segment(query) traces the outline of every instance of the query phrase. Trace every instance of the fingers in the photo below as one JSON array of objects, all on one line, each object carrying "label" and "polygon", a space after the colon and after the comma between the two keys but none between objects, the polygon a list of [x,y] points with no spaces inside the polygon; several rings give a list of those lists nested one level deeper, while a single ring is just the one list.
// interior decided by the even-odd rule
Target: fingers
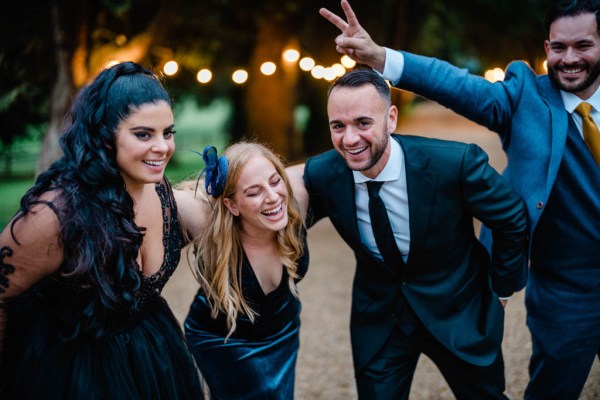
[{"label": "fingers", "polygon": [[319,11],[320,15],[322,16],[342,31],[344,31],[348,26],[348,24],[341,18],[339,16],[324,8],[321,8]]},{"label": "fingers", "polygon": [[337,45],[336,47],[336,51],[341,54],[346,55],[352,58],[354,57],[354,52],[355,52],[353,48],[348,48]]},{"label": "fingers", "polygon": [[357,31],[361,29],[361,27],[355,14],[348,1],[344,0],[342,0],[341,3],[342,8],[346,16],[346,20],[347,20],[346,26],[349,26],[353,31]]}]

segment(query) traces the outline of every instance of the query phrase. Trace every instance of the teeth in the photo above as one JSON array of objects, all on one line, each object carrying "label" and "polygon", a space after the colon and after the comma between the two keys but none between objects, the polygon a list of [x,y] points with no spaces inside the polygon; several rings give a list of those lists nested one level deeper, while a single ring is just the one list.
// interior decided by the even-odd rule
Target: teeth
[{"label": "teeth", "polygon": [[146,164],[153,166],[161,166],[163,163],[163,161],[158,161],[144,160],[143,162]]},{"label": "teeth", "polygon": [[568,68],[565,67],[561,68],[561,70],[566,73],[572,74],[581,72],[584,69],[581,67],[576,67]]},{"label": "teeth", "polygon": [[280,205],[276,208],[271,210],[261,212],[263,213],[263,214],[268,216],[277,214],[278,213],[282,210],[282,205]]},{"label": "teeth", "polygon": [[355,149],[351,149],[353,150],[347,149],[345,150],[351,154],[357,154],[365,150],[367,148],[365,147],[361,147],[363,148]]}]

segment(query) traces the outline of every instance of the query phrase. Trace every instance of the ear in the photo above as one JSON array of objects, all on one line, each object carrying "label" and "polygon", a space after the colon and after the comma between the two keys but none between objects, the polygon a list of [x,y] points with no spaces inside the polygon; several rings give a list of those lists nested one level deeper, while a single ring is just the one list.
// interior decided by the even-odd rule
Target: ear
[{"label": "ear", "polygon": [[396,106],[395,105],[391,105],[388,111],[387,126],[387,130],[390,134],[395,132],[397,127],[398,117],[398,110]]},{"label": "ear", "polygon": [[224,198],[223,201],[224,204],[228,209],[231,214],[235,216],[239,216],[239,211],[236,207],[234,202],[230,199],[228,198]]}]

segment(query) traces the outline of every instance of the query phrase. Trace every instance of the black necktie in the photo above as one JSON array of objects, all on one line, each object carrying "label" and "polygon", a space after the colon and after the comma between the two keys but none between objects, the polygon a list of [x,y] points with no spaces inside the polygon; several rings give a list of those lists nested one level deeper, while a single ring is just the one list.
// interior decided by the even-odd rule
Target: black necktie
[{"label": "black necktie", "polygon": [[379,195],[379,191],[384,182],[369,181],[366,182],[369,195],[369,211],[373,233],[378,248],[386,264],[393,266],[398,266],[403,264],[403,260],[397,246],[385,206]]}]

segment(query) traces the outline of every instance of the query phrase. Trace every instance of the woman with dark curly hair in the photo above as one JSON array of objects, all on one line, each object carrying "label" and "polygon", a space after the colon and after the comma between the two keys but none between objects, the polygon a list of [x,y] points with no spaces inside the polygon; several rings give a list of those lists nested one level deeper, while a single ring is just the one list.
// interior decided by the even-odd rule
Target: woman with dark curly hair
[{"label": "woman with dark curly hair", "polygon": [[124,62],[103,71],[79,93],[70,111],[70,123],[60,141],[64,155],[37,179],[36,183],[23,197],[20,210],[0,235],[0,337],[3,341],[0,380],[4,396],[13,399],[202,399],[197,368],[187,348],[179,325],[160,293],[178,263],[183,240],[171,187],[164,175],[165,168],[174,151],[174,127],[171,99],[157,77],[148,70],[133,62]]}]

